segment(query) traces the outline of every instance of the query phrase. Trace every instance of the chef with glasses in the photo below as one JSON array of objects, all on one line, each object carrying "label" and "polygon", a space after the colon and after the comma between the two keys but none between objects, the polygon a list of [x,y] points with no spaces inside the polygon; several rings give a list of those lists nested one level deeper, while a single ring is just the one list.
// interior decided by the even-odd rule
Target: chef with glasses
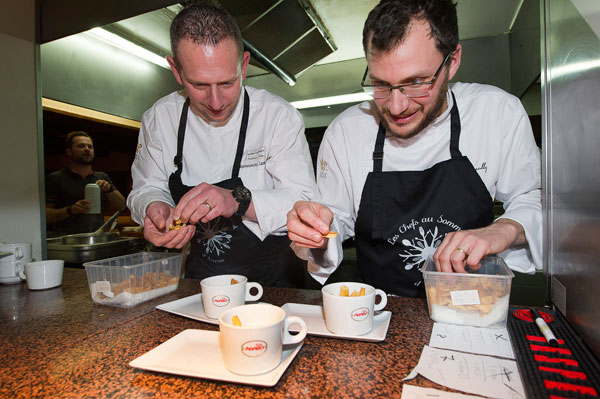
[{"label": "chef with glasses", "polygon": [[[355,239],[358,270],[363,281],[392,294],[407,296],[425,296],[420,268],[432,256],[439,271],[464,273],[466,268],[477,269],[483,256],[499,253],[513,270],[530,273],[541,267],[541,248],[542,230],[540,158],[527,114],[518,99],[498,88],[480,84],[449,83],[459,68],[462,50],[458,40],[456,7],[451,0],[383,0],[368,16],[363,32],[363,45],[368,66],[360,85],[373,99],[350,108],[333,120],[324,135],[317,160],[318,193],[312,201],[298,201],[288,214],[288,233],[300,256],[309,259],[309,273],[322,284],[343,260],[342,241],[350,237]],[[503,202],[504,214],[495,220],[493,210],[494,200]],[[328,231],[338,231],[337,238],[323,238]]]}]

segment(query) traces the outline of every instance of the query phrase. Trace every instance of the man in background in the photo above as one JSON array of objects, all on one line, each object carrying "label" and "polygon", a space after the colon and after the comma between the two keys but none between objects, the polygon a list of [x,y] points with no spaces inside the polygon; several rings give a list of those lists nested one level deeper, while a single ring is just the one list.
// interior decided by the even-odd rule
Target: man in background
[{"label": "man in background", "polygon": [[102,210],[104,210],[107,203],[116,209],[124,210],[125,206],[125,198],[114,186],[111,179],[106,173],[91,169],[94,158],[94,150],[92,138],[84,131],[73,131],[68,134],[66,140],[66,150],[69,160],[65,168],[48,175],[46,179],[46,220],[48,227],[48,236],[58,237],[69,234],[93,232],[104,223],[103,213],[89,214],[91,204],[85,198],[85,185],[92,183],[97,184],[101,191]]}]

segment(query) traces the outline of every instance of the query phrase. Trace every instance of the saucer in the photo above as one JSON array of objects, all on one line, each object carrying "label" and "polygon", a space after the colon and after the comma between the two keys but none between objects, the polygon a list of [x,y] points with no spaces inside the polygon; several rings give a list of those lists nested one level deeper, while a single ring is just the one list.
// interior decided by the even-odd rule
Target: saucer
[{"label": "saucer", "polygon": [[[212,324],[217,325],[219,324],[218,318],[214,319],[207,316],[204,311],[201,296],[203,294],[198,294],[183,298],[156,306],[157,309],[172,313],[177,315]],[[252,303],[257,303],[255,302],[247,302],[247,304]]]},{"label": "saucer", "polygon": [[12,277],[8,277],[0,278],[0,283],[5,284],[13,284],[18,283],[22,281],[20,277],[18,276],[14,276]]},{"label": "saucer", "polygon": [[[391,317],[391,311],[380,311],[374,313],[373,320],[373,325],[372,329],[369,333],[362,335],[343,335],[333,333],[327,329],[324,318],[322,306],[291,303],[285,303],[282,307],[287,316],[299,316],[305,321],[307,328],[307,334],[319,336],[362,341],[377,342],[385,340]],[[294,331],[293,325],[289,331]]]},{"label": "saucer", "polygon": [[250,376],[238,375],[227,370],[224,364],[219,343],[219,332],[193,329],[186,329],[153,349],[130,362],[129,366],[150,371],[229,382],[270,387],[275,385],[293,360],[303,344],[284,346],[281,363],[274,369],[266,373]]}]

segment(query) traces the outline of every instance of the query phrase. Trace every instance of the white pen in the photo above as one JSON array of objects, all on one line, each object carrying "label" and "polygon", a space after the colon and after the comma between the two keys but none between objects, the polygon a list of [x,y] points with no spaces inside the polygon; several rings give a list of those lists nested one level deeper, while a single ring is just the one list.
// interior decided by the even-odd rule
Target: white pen
[{"label": "white pen", "polygon": [[530,309],[532,317],[549,344],[552,346],[555,346],[559,343],[557,339],[538,311],[532,308]]}]

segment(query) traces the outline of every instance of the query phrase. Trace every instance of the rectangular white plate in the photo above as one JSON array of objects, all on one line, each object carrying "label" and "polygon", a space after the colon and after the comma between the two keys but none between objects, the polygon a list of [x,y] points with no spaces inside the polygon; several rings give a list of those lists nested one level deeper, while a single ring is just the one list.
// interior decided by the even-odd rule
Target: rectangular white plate
[{"label": "rectangular white plate", "polygon": [[[385,340],[391,317],[391,311],[383,311],[375,312],[373,319],[373,328],[369,333],[362,335],[341,335],[330,332],[326,327],[323,312],[322,306],[291,303],[287,303],[281,307],[286,313],[287,316],[299,316],[304,320],[307,326],[308,334],[312,335],[353,340],[377,342]],[[294,325],[289,329],[294,332]]]},{"label": "rectangular white plate", "polygon": [[219,324],[218,319],[214,319],[210,318],[205,314],[202,303],[201,294],[198,294],[183,298],[156,306],[156,309],[165,311],[185,317],[208,323],[217,325]]},{"label": "rectangular white plate", "polygon": [[282,354],[282,362],[273,370],[263,374],[251,376],[244,376],[235,374],[226,369],[223,361],[219,341],[219,332],[193,329],[187,329],[173,337],[146,353],[130,362],[129,366],[136,368],[152,371],[222,381],[261,386],[275,386],[300,349],[303,343],[294,345],[284,346]]}]

